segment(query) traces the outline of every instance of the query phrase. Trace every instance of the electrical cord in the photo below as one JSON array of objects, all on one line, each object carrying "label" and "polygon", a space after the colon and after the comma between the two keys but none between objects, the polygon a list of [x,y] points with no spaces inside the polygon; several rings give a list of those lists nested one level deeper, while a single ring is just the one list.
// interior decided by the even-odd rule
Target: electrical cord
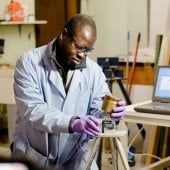
[{"label": "electrical cord", "polygon": [[135,135],[132,139],[128,147],[128,154],[136,156],[135,155],[149,156],[159,160],[161,160],[161,158],[155,155],[146,153],[134,153],[130,152],[130,147],[131,147],[138,136],[144,128],[143,126]]},{"label": "electrical cord", "polygon": [[161,158],[155,155],[146,153],[133,153],[129,151],[127,152],[131,155],[135,155],[148,156],[152,157],[156,159],[161,160]]},{"label": "electrical cord", "polygon": [[129,142],[128,151],[129,149],[132,145],[138,136],[144,128],[143,126],[135,135],[132,139],[130,143]]}]

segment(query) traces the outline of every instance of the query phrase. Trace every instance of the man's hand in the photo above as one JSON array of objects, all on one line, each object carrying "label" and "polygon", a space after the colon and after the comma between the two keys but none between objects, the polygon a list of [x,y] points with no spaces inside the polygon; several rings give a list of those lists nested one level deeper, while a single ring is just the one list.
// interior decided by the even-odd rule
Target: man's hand
[{"label": "man's hand", "polygon": [[73,132],[85,133],[89,135],[94,137],[99,135],[100,131],[100,121],[96,118],[93,116],[86,116],[86,117],[78,119],[75,119],[71,125],[71,128]]},{"label": "man's hand", "polygon": [[124,100],[120,100],[120,102],[119,100],[116,107],[114,107],[114,108],[110,115],[113,120],[117,122],[118,122],[124,117],[126,112],[125,113],[126,104]]}]

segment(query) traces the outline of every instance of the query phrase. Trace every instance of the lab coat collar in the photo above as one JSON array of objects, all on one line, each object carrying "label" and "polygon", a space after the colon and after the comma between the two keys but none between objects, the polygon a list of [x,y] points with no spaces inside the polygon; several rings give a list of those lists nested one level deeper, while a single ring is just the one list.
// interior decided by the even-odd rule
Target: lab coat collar
[{"label": "lab coat collar", "polygon": [[[64,87],[62,79],[58,71],[56,70],[51,70],[50,73],[49,79],[64,98],[66,97],[66,91]],[[75,89],[77,89],[81,80],[82,80],[82,70],[75,70],[71,81],[70,84],[67,94],[67,98],[68,97],[71,95],[75,95],[74,92],[75,94]]]},{"label": "lab coat collar", "polygon": [[[55,55],[53,47],[53,45],[56,39],[55,39],[47,45],[47,48],[48,54],[45,58],[44,56],[44,64],[46,65],[49,72],[49,79],[60,93],[64,98],[66,97],[66,93],[63,83],[62,79],[58,71],[54,62],[50,59],[53,56],[51,55]],[[82,78],[81,79],[82,75],[82,70],[87,68],[82,68],[84,69],[77,69],[74,71],[74,75],[73,75],[67,95],[69,98],[69,95],[74,95],[76,87],[77,89],[78,87],[78,86]]]},{"label": "lab coat collar", "polygon": [[66,94],[63,84],[62,79],[58,71],[57,70],[57,69],[54,62],[49,58],[53,57],[51,56],[56,54],[54,54],[53,46],[54,42],[55,42],[56,38],[55,39],[48,44],[47,44],[45,48],[46,48],[45,51],[45,56],[44,54],[42,61],[43,59],[43,64],[46,69],[47,74],[48,72],[49,81],[51,81],[54,86],[54,88],[55,86],[57,91],[58,89],[58,91],[64,98],[66,95]]},{"label": "lab coat collar", "polygon": [[43,64],[48,67],[49,67],[50,70],[51,66],[51,62],[50,59],[52,55],[55,55],[53,51],[53,45],[56,39],[56,38],[53,40],[48,44],[47,44],[45,48],[46,48],[45,52],[45,56],[44,54],[42,61],[43,59]]},{"label": "lab coat collar", "polygon": [[[61,77],[59,72],[58,72],[56,68],[52,69],[50,71],[49,79],[56,88],[65,99],[66,94],[65,87],[64,89],[63,81]],[[51,64],[54,65],[54,63]]]}]

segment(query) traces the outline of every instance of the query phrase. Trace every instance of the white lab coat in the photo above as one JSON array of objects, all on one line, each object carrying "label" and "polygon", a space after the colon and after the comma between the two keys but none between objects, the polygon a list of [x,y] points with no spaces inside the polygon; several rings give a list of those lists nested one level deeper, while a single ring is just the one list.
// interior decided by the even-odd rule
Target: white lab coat
[{"label": "white lab coat", "polygon": [[[82,117],[88,114],[98,117],[104,116],[101,110],[102,99],[106,94],[110,93],[107,85],[105,81],[105,77],[100,67],[95,62],[88,58],[86,62],[87,68],[75,70],[68,92],[66,93],[63,84],[62,78],[56,68],[56,66],[50,58],[52,51],[52,43],[49,43],[48,45],[28,51],[17,61],[14,78],[14,90],[18,111],[18,115],[16,123],[16,130],[13,139],[13,148],[14,152],[23,153],[27,156],[44,165],[64,165],[64,169],[68,170],[70,166],[69,161],[75,157],[79,158],[78,163],[71,165],[70,169],[75,170],[82,169],[83,165],[83,160],[87,160],[88,154],[81,154],[84,153],[88,153],[84,144],[82,147],[82,142],[86,137],[86,135],[77,133],[70,134],[68,130],[70,118],[76,115]],[[65,168],[67,164],[69,165],[67,168]]]}]

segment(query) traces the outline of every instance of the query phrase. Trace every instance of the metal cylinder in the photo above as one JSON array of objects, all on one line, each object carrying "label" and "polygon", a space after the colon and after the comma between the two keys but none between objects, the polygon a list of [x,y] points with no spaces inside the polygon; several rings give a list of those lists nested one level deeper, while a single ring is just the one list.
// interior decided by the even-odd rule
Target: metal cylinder
[{"label": "metal cylinder", "polygon": [[111,113],[114,108],[117,104],[118,102],[118,98],[110,95],[106,95],[103,102],[102,109],[103,110],[108,113]]}]

